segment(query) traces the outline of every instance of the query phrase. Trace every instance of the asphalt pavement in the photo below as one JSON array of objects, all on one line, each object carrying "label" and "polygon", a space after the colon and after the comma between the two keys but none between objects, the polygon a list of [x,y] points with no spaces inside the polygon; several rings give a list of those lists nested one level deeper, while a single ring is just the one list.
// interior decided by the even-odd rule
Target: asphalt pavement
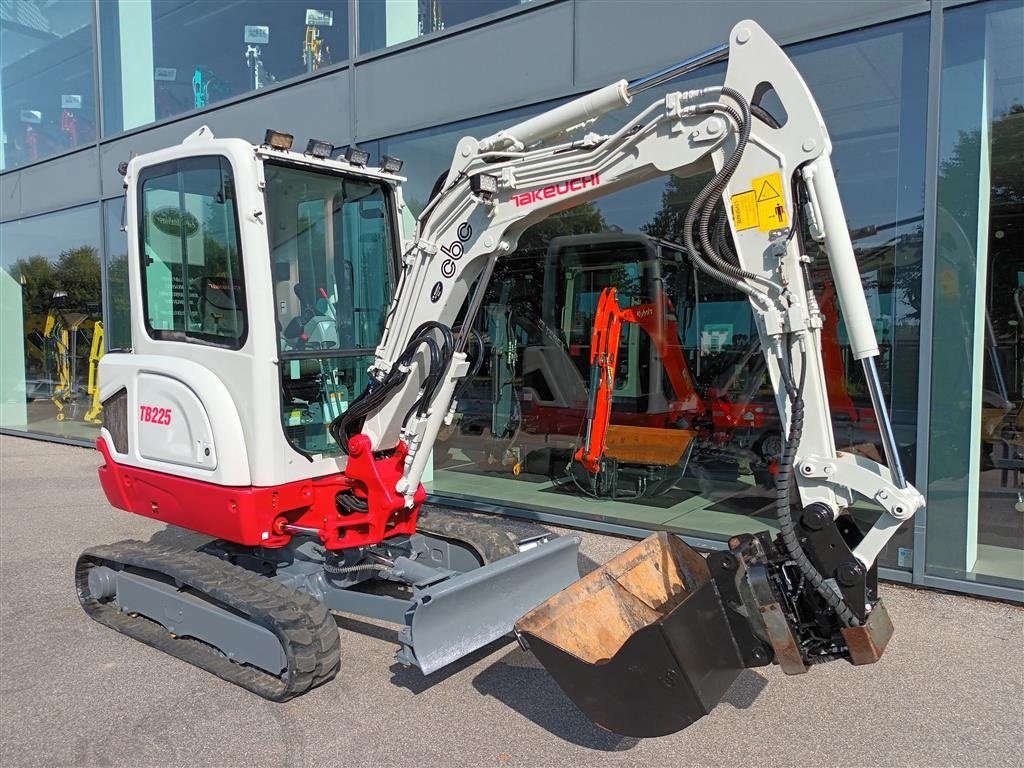
[{"label": "asphalt pavement", "polygon": [[[712,714],[680,733],[657,739],[624,738],[601,730],[581,715],[531,656],[510,642],[498,642],[429,677],[394,664],[395,632],[390,626],[341,617],[342,667],[336,680],[286,704],[270,703],[91,621],[78,606],[71,577],[75,557],[87,546],[133,538],[194,545],[202,540],[114,509],[106,503],[95,475],[99,455],[89,450],[6,436],[0,438],[0,766],[416,766],[759,766],[1020,766],[1024,761],[1024,609],[1018,606],[885,584],[882,593],[897,630],[881,663],[856,668],[839,661],[790,678],[775,668],[744,672]],[[603,562],[632,542],[583,533],[582,566]]]}]

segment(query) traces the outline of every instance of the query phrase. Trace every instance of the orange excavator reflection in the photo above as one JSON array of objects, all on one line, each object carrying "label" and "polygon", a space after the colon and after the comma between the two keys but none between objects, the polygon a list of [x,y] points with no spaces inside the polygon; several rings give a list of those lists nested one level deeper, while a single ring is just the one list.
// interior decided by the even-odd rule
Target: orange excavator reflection
[{"label": "orange excavator reflection", "polygon": [[615,382],[623,323],[634,323],[645,331],[654,343],[675,394],[670,410],[672,414],[685,414],[694,422],[705,416],[707,409],[697,391],[678,342],[678,329],[671,303],[659,286],[653,302],[623,308],[619,306],[616,287],[606,287],[600,294],[596,311],[591,342],[591,381],[584,440],[574,457],[591,475],[599,472],[606,453],[622,461],[669,465],[677,463],[697,435],[696,430],[616,425],[610,423]]}]

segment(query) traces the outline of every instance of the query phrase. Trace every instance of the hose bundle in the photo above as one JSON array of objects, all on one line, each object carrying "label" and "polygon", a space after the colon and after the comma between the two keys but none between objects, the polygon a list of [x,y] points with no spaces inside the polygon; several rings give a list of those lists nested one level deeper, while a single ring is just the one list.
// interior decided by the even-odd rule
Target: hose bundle
[{"label": "hose bundle", "polygon": [[[424,414],[434,399],[454,355],[454,342],[451,329],[435,320],[420,325],[414,332],[403,352],[381,380],[371,382],[360,396],[353,401],[345,412],[331,422],[329,431],[343,452],[347,454],[349,439],[361,430],[365,418],[380,409],[394,392],[405,382],[415,357],[422,346],[427,348],[429,355],[427,374],[419,396],[413,404],[409,416],[414,411]],[[442,341],[439,347],[434,332],[440,334]]]},{"label": "hose bundle", "polygon": [[[766,278],[743,269],[728,243],[727,233],[727,218],[724,211],[720,212],[712,234],[711,221],[726,189],[741,160],[750,136],[752,107],[741,94],[725,86],[720,92],[740,106],[740,112],[725,104],[709,105],[709,110],[724,112],[736,124],[739,135],[736,146],[719,170],[694,199],[684,220],[684,244],[692,263],[703,272],[753,298],[764,293],[749,285],[747,281],[770,283]],[[776,497],[776,512],[782,541],[788,555],[806,580],[846,626],[856,626],[859,621],[840,594],[835,591],[810,561],[799,542],[791,512],[792,494],[792,474],[802,434],[804,415],[803,393],[806,375],[806,357],[805,353],[800,366],[799,382],[794,382],[792,359],[786,364],[780,359],[780,372],[791,407],[790,426],[775,479]],[[763,109],[755,105],[752,112],[770,127],[779,128],[778,122]],[[799,209],[797,205],[788,241],[796,231]],[[792,346],[792,340],[786,339],[787,354]]]}]

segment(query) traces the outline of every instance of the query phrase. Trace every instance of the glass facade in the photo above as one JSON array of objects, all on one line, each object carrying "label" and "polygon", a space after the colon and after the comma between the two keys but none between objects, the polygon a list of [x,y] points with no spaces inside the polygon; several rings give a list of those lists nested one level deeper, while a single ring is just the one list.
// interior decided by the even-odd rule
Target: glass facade
[{"label": "glass facade", "polygon": [[220,3],[197,0],[105,0],[99,4],[104,102],[104,132],[109,135],[215,104],[224,99],[260,89],[348,59],[348,3],[343,0],[325,0],[315,5],[267,0]]},{"label": "glass facade", "polygon": [[95,89],[94,85],[93,4],[90,0],[0,0],[0,170],[22,166],[94,141],[97,134]]},{"label": "glass facade", "polygon": [[939,149],[938,209],[936,222],[935,317],[932,344],[932,377],[926,570],[929,574],[1005,585],[1019,584],[1024,575],[1024,416],[1022,410],[1024,374],[1024,148],[1024,7],[1016,1],[955,8],[945,14]]},{"label": "glass facade", "polygon": [[102,338],[100,237],[99,214],[95,204],[0,225],[0,337],[3,341],[0,359],[0,427],[70,438],[88,439],[98,434],[99,413],[94,395],[96,365],[103,352]]},{"label": "glass facade", "polygon": [[416,0],[371,0],[371,2],[361,2],[359,8],[359,27],[360,53],[367,53],[441,31],[488,14],[525,4],[531,0]]},{"label": "glass facade", "polygon": [[[498,263],[478,324],[488,343],[481,372],[461,400],[461,417],[436,452],[433,492],[645,527],[655,526],[721,541],[736,533],[774,527],[773,466],[782,448],[779,422],[747,300],[737,292],[695,274],[677,246],[688,206],[707,178],[654,180],[557,215],[525,231],[516,253]],[[789,51],[816,96],[832,135],[839,185],[883,353],[879,363],[903,460],[912,478],[916,449],[924,168],[928,41],[928,19],[918,18],[791,47]],[[827,318],[823,331],[828,385],[838,447],[881,461],[882,448],[860,367],[853,361],[823,254],[817,254],[816,288]],[[591,389],[591,338],[603,289],[616,285],[618,304],[652,320],[625,324],[619,347],[606,463],[599,473],[586,472],[575,453],[585,446],[585,414]],[[406,159],[407,197],[415,213],[427,198],[431,182],[448,163],[460,135],[482,136],[540,110],[533,108],[382,141],[382,152]],[[910,568],[913,531],[908,527],[896,537],[882,558],[886,566]],[[655,93],[595,131],[617,130],[658,97]],[[721,69],[667,85],[664,92],[721,81]],[[866,502],[854,511],[871,521],[878,511]]]},{"label": "glass facade", "polygon": [[[1003,595],[1024,588],[1024,242],[1024,5],[1018,0],[985,0],[791,45],[787,49],[816,97],[833,140],[838,183],[881,348],[879,368],[905,472],[927,496],[927,513],[898,531],[880,561],[916,583]],[[743,297],[692,271],[678,244],[687,207],[706,179],[668,177],[559,213],[524,232],[517,252],[499,262],[476,323],[485,348],[478,371],[460,398],[459,413],[436,445],[429,489],[440,496],[489,507],[573,517],[581,523],[669,529],[703,541],[723,541],[734,533],[775,528],[772,482],[782,437],[748,305]],[[82,155],[46,160],[77,148],[118,143],[118,134],[227,101],[319,72],[358,93],[360,58],[336,76],[330,65],[461,25],[467,38],[477,33],[468,22],[523,5],[517,0],[326,0],[313,4],[256,0],[0,0],[0,172],[47,161],[4,179],[4,201],[36,194]],[[124,202],[104,179],[102,200],[54,212],[37,202],[19,209],[39,214],[0,223],[0,429],[90,442],[99,430],[93,378],[103,350],[131,348]],[[298,209],[267,211],[281,234],[271,243],[281,358],[282,422],[295,447],[330,454],[334,442],[325,425],[362,389],[394,278],[388,266],[395,253],[380,194],[335,190],[308,183]],[[151,329],[236,346],[244,334],[231,183],[218,169],[179,169],[150,181],[145,244],[177,238],[174,259],[155,259],[146,269]],[[824,312],[823,355],[837,446],[879,460],[883,454],[860,366],[853,358],[823,255],[807,240],[818,299]],[[554,101],[398,135],[354,135],[361,148],[404,159],[407,234],[462,135],[484,136],[558,104]],[[626,315],[615,357],[612,415],[605,439],[607,460],[598,473],[588,472],[585,415],[593,389],[594,326],[613,302]],[[626,125],[660,93],[652,92],[591,130],[609,132]],[[722,82],[722,65],[662,86],[662,92]],[[867,522],[878,514],[874,505],[860,501],[852,511]],[[419,47],[388,57],[416,67]],[[380,99],[378,109],[399,110],[402,99]],[[937,142],[937,162],[927,162],[928,136]],[[514,42],[531,56],[529,39]]]}]

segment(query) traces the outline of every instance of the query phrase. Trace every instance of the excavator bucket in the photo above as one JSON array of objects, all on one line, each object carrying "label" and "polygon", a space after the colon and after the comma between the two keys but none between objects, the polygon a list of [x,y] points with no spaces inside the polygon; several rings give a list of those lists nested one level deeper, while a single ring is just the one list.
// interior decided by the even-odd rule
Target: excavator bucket
[{"label": "excavator bucket", "polygon": [[618,734],[637,737],[655,737],[677,732],[711,711],[744,667],[719,595],[704,558],[675,536],[659,531],[547,600],[516,623],[517,634],[582,712],[599,725]]}]

